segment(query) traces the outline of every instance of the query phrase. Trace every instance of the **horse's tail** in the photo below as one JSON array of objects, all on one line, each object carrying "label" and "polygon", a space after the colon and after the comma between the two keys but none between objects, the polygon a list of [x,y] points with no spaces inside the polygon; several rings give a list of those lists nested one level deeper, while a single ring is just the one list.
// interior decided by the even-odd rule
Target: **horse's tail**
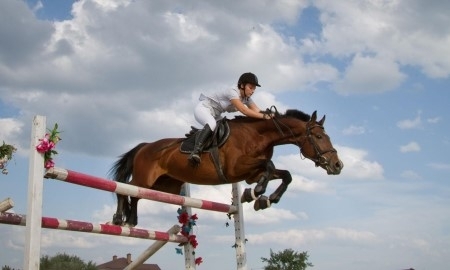
[{"label": "horse's tail", "polygon": [[132,172],[133,168],[133,164],[134,158],[136,154],[141,148],[147,144],[148,143],[141,143],[129,151],[120,156],[119,158],[113,165],[109,172],[110,177],[115,181],[123,183],[128,183],[130,179]]},{"label": "horse's tail", "polygon": [[[148,143],[141,143],[129,151],[120,156],[118,160],[114,163],[108,174],[110,178],[117,182],[125,183],[129,182],[132,175],[134,158],[136,154],[141,148]],[[125,216],[128,221],[131,211],[131,207],[129,199],[129,196],[117,194],[118,204],[117,211],[113,218],[113,223],[119,225],[119,220],[122,221],[122,215],[126,215]],[[122,207],[120,207],[119,203],[122,203]],[[118,210],[122,208],[122,211]]]}]

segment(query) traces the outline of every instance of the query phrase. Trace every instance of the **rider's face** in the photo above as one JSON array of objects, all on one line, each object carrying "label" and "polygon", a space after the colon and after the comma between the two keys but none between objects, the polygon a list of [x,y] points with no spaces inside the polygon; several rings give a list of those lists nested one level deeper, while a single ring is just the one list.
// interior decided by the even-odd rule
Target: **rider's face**
[{"label": "rider's face", "polygon": [[256,85],[248,83],[246,85],[245,83],[244,90],[244,94],[246,97],[250,97],[252,94],[253,96],[253,94],[256,89]]}]

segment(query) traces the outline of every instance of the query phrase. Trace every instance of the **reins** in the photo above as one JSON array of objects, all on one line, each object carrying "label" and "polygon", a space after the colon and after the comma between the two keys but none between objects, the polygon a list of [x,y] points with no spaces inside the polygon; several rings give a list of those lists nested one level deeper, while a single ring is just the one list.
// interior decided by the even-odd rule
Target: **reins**
[{"label": "reins", "polygon": [[[285,135],[282,126],[288,130],[290,134],[294,139],[297,145],[300,149],[300,155],[301,159],[306,159],[302,154],[302,150],[305,140],[302,142],[299,141],[299,138],[303,137],[307,138],[313,147],[316,153],[316,158],[312,159],[315,163],[316,166],[322,165],[326,166],[330,164],[327,159],[323,155],[330,152],[338,152],[333,148],[322,152],[317,144],[313,139],[310,131],[314,128],[319,127],[323,129],[323,126],[315,124],[311,126],[306,123],[306,135],[299,136],[295,136],[291,128],[278,119],[277,116],[280,116],[276,107],[273,104],[271,107],[266,109],[264,113],[270,115],[275,111],[275,117],[272,117],[272,121],[279,132],[283,138]],[[274,109],[274,111],[271,110]]]}]

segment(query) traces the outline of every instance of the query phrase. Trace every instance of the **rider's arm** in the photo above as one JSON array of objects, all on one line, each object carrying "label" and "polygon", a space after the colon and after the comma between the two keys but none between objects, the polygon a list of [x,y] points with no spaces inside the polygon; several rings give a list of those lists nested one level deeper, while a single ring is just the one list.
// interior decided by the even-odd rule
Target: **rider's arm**
[{"label": "rider's arm", "polygon": [[269,118],[262,113],[260,111],[256,104],[252,103],[248,105],[250,106],[248,108],[241,100],[237,99],[230,99],[231,103],[236,107],[236,109],[245,115],[249,117],[257,118],[262,119],[266,119]]}]

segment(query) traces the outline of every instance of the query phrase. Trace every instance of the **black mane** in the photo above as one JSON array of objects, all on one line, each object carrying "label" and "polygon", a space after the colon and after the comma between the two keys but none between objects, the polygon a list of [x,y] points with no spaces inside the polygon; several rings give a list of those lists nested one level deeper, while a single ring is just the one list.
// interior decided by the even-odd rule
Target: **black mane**
[{"label": "black mane", "polygon": [[296,118],[305,122],[308,122],[311,118],[311,116],[310,115],[303,112],[299,110],[295,109],[288,109],[284,115],[284,116],[288,117],[292,117]]},{"label": "black mane", "polygon": [[[285,114],[276,114],[275,118],[278,117],[291,117],[307,122],[311,119],[311,116],[299,110],[295,109],[288,109]],[[241,120],[245,120],[252,121],[257,120],[259,119],[252,118],[245,116],[241,115],[237,115],[233,117],[235,118],[234,119]]]}]

